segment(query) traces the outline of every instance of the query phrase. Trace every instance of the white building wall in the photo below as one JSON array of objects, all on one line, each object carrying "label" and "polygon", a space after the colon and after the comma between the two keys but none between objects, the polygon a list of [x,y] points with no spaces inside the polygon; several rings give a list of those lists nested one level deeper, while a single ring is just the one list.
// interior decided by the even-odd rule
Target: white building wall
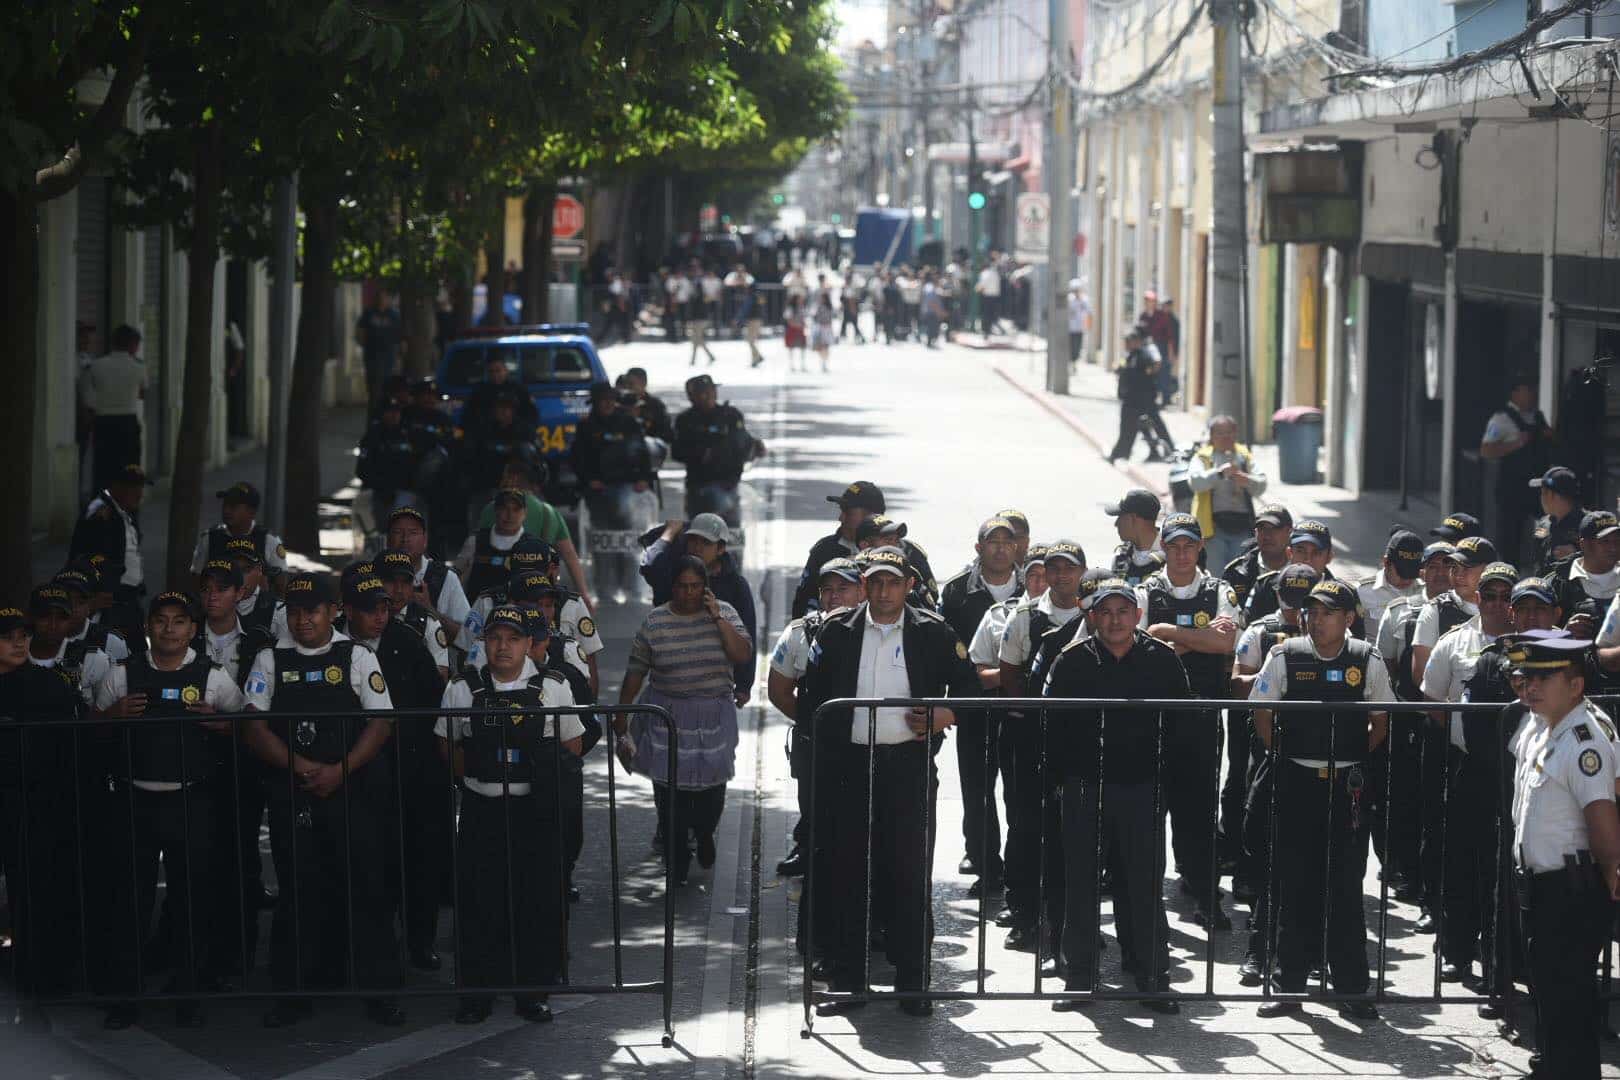
[{"label": "white building wall", "polygon": [[[1550,165],[1556,166],[1560,127],[1575,127],[1580,125],[1539,124],[1497,124],[1486,122],[1478,123],[1460,152],[1458,247],[1517,253],[1540,253],[1554,200],[1548,198]],[[1581,194],[1558,185],[1557,201],[1580,202]]]},{"label": "white building wall", "polygon": [[1363,242],[1374,242],[1431,245],[1436,243],[1433,230],[1439,219],[1439,168],[1426,169],[1416,161],[1439,165],[1424,149],[1431,145],[1430,137],[1421,135],[1393,135],[1366,143],[1363,172],[1362,235]]}]

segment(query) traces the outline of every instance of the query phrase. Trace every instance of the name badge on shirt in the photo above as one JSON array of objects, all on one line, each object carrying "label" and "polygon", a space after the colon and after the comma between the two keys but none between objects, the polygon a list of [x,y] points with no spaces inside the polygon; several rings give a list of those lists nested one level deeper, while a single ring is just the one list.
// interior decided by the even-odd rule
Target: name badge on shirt
[{"label": "name badge on shirt", "polygon": [[285,671],[281,673],[281,679],[283,683],[296,683],[300,681],[300,673],[293,671]]},{"label": "name badge on shirt", "polygon": [[1328,669],[1325,673],[1325,680],[1328,682],[1341,683],[1345,681],[1345,672],[1340,669]]}]

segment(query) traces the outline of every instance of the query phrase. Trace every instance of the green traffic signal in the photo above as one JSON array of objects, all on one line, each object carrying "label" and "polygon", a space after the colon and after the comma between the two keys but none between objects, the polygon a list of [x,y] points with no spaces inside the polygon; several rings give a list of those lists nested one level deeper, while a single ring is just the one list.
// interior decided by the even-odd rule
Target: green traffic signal
[{"label": "green traffic signal", "polygon": [[771,200],[774,205],[780,206],[785,203],[785,195],[781,193],[773,193]]},{"label": "green traffic signal", "polygon": [[830,214],[830,222],[835,225],[840,224],[842,219],[841,214],[837,213]]},{"label": "green traffic signal", "polygon": [[967,202],[970,209],[975,210],[982,210],[986,204],[986,197],[982,192],[974,191],[969,194]]}]

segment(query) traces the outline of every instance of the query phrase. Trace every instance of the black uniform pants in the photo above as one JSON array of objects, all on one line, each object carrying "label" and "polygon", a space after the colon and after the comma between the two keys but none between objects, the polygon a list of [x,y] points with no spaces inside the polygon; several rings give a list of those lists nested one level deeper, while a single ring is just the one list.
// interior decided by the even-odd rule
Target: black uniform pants
[{"label": "black uniform pants", "polygon": [[1170,820],[1171,844],[1177,870],[1184,884],[1191,889],[1199,908],[1209,905],[1212,886],[1218,881],[1213,851],[1218,807],[1219,772],[1223,737],[1220,713],[1214,709],[1177,714],[1164,742],[1163,789]]},{"label": "black uniform pants", "polygon": [[1325,926],[1327,962],[1336,992],[1354,994],[1366,992],[1369,984],[1361,880],[1365,867],[1366,828],[1352,828],[1351,797],[1347,786],[1353,766],[1341,766],[1331,778],[1319,775],[1324,771],[1285,759],[1277,764],[1278,944],[1277,989],[1290,993],[1304,992],[1313,960],[1321,955]]},{"label": "black uniform pants", "polygon": [[386,840],[388,892],[400,909],[407,947],[411,952],[427,952],[437,942],[440,908],[446,894],[445,883],[451,860],[450,846],[453,840],[453,796],[447,771],[437,759],[427,759],[419,755],[404,755],[398,763],[398,821],[390,823],[401,831],[389,830]]},{"label": "black uniform pants", "polygon": [[459,985],[467,990],[510,985],[552,985],[561,981],[566,931],[565,869],[559,836],[557,799],[546,785],[534,794],[519,796],[485,796],[468,791],[463,794],[457,840],[457,906],[460,934]]},{"label": "black uniform pants", "polygon": [[1116,442],[1109,455],[1111,460],[1121,458],[1130,459],[1140,428],[1140,421],[1145,406],[1123,401],[1120,406],[1120,414],[1118,434]]},{"label": "black uniform pants", "polygon": [[962,710],[958,717],[955,739],[963,808],[962,828],[966,855],[971,859],[978,875],[992,881],[1000,880],[1003,874],[1001,847],[1001,827],[995,799],[996,776],[1000,768],[999,733],[1001,722],[1001,713],[978,710]]},{"label": "black uniform pants", "polygon": [[582,852],[584,843],[584,807],[583,760],[579,755],[563,753],[561,763],[563,828],[562,832],[568,881],[572,883],[574,869]]},{"label": "black uniform pants", "polygon": [[1536,1046],[1541,1059],[1533,1076],[1559,1080],[1594,1080],[1600,1075],[1599,1052],[1603,1014],[1596,979],[1597,958],[1612,925],[1614,910],[1594,870],[1584,869],[1537,874],[1528,878],[1523,887],[1523,923],[1529,958],[1531,990],[1536,1010]]},{"label": "black uniform pants", "polygon": [[667,784],[655,782],[653,786],[658,819],[667,830],[672,800],[674,815],[674,869],[677,879],[684,878],[689,871],[692,855],[692,848],[688,841],[688,834],[698,838],[712,836],[724,811],[726,784],[721,784],[699,789],[673,788]]},{"label": "black uniform pants", "polygon": [[790,732],[788,753],[790,773],[795,782],[796,799],[799,815],[791,832],[795,847],[806,845],[808,839],[809,821],[811,811],[810,764],[811,744],[809,739],[803,737],[795,726]]},{"label": "black uniform pants", "polygon": [[1424,805],[1426,801],[1424,790],[1423,755],[1435,751],[1425,748],[1426,715],[1393,712],[1390,716],[1387,746],[1369,764],[1368,779],[1380,808],[1371,826],[1371,844],[1387,877],[1398,875],[1421,889],[1424,878],[1422,866]]},{"label": "black uniform pants", "polygon": [[263,859],[261,851],[261,830],[266,802],[266,785],[269,772],[260,759],[243,747],[226,751],[216,787],[212,848],[213,857],[207,886],[212,898],[212,958],[216,974],[238,973],[245,959],[249,973],[255,965],[259,932],[259,898],[263,891]]},{"label": "black uniform pants", "polygon": [[1245,806],[1247,798],[1251,744],[1254,739],[1251,714],[1245,711],[1228,713],[1225,735],[1226,772],[1219,796],[1220,857],[1241,863]]},{"label": "black uniform pants", "polygon": [[1167,980],[1169,932],[1162,890],[1164,868],[1163,811],[1156,806],[1156,783],[1152,780],[1130,783],[1105,782],[1099,787],[1094,779],[1065,778],[1061,798],[1062,847],[1064,852],[1065,902],[1061,951],[1066,968],[1065,989],[1091,990],[1100,922],[1099,859],[1107,858],[1111,873],[1116,935],[1121,947],[1124,969],[1135,977],[1139,990],[1161,990]]},{"label": "black uniform pants", "polygon": [[887,956],[896,969],[896,989],[925,990],[927,958],[933,938],[931,871],[937,824],[935,809],[937,775],[929,743],[919,741],[873,748],[851,744],[826,753],[837,760],[817,763],[835,766],[840,780],[835,804],[831,886],[816,902],[832,908],[836,973],[834,990],[859,990],[870,938],[869,906],[876,906],[872,879],[878,876],[888,879],[890,902],[885,942]]},{"label": "black uniform pants", "polygon": [[1452,746],[1446,837],[1445,897],[1442,954],[1446,960],[1465,968],[1475,959],[1481,959],[1488,984],[1492,981],[1497,961],[1508,959],[1500,954],[1493,936],[1510,881],[1500,870],[1499,852],[1504,851],[1501,828],[1512,829],[1502,816],[1501,774],[1486,762]]},{"label": "black uniform pants", "polygon": [[80,914],[87,893],[80,888],[80,837],[72,784],[49,784],[32,777],[27,795],[18,787],[0,787],[0,870],[4,871],[12,940],[13,980],[19,997],[61,996],[74,989],[87,958]]},{"label": "black uniform pants", "polygon": [[1449,734],[1445,726],[1434,723],[1425,717],[1421,722],[1418,737],[1418,772],[1421,835],[1420,840],[1419,874],[1423,904],[1431,910],[1439,908],[1443,901],[1441,894],[1441,874],[1448,779],[1447,771]]},{"label": "black uniform pants", "polygon": [[93,422],[93,477],[96,490],[104,490],[127,465],[141,463],[142,428],[139,419],[135,414],[98,415]]},{"label": "black uniform pants", "polygon": [[[167,958],[176,990],[192,990],[208,973],[209,926],[214,907],[207,886],[211,880],[216,799],[208,785],[196,783],[181,791],[154,792],[120,781],[102,802],[96,828],[99,835],[97,866],[104,876],[90,906],[100,992],[139,994],[143,989],[141,977]],[[160,860],[164,870],[166,940],[151,938]],[[145,951],[149,941],[167,957],[154,956]]]},{"label": "black uniform pants", "polygon": [[289,795],[286,770],[271,771],[267,792],[272,853],[279,893],[272,923],[271,958],[272,985],[279,990],[352,985],[380,989],[397,985],[401,974],[385,880],[386,800],[375,788],[379,776],[356,773],[329,798],[317,799],[300,792]]},{"label": "black uniform pants", "polygon": [[[797,783],[805,852],[811,863],[798,909],[797,928],[798,950],[802,956],[811,945],[809,923],[813,911],[814,923],[813,946],[817,956],[836,955],[836,916],[840,899],[836,891],[834,852],[838,844],[837,813],[839,801],[843,796],[843,778],[840,771],[847,764],[839,750],[823,744],[817,751],[809,740],[795,737],[792,744],[792,765]],[[813,778],[811,760],[813,750],[815,755]],[[813,816],[813,836],[809,827]]]},{"label": "black uniform pants", "polygon": [[1007,808],[1007,832],[1004,867],[1007,903],[1021,925],[1034,925],[1036,921],[1041,860],[1042,792],[1039,717],[1025,714],[1004,714],[998,738],[1009,750],[1010,768],[1004,780]]}]

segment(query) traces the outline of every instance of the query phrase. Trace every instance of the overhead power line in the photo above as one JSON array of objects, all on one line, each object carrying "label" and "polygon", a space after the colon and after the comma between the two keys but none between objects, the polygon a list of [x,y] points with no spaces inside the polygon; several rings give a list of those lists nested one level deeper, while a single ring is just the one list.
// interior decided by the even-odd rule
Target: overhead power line
[{"label": "overhead power line", "polygon": [[1528,22],[1520,32],[1484,47],[1446,60],[1406,65],[1376,63],[1327,75],[1326,80],[1330,82],[1359,77],[1401,78],[1452,74],[1518,53],[1528,45],[1533,45],[1541,33],[1566,18],[1591,11],[1607,0],[1572,0],[1560,7],[1544,12]]},{"label": "overhead power line", "polygon": [[1196,27],[1207,7],[1207,0],[1199,0],[1186,21],[1159,56],[1136,77],[1120,87],[1106,91],[1097,91],[1084,88],[1073,75],[1065,73],[1064,77],[1080,99],[1090,101],[1106,101],[1130,95],[1153,80],[1181,47],[1186,39]]}]

